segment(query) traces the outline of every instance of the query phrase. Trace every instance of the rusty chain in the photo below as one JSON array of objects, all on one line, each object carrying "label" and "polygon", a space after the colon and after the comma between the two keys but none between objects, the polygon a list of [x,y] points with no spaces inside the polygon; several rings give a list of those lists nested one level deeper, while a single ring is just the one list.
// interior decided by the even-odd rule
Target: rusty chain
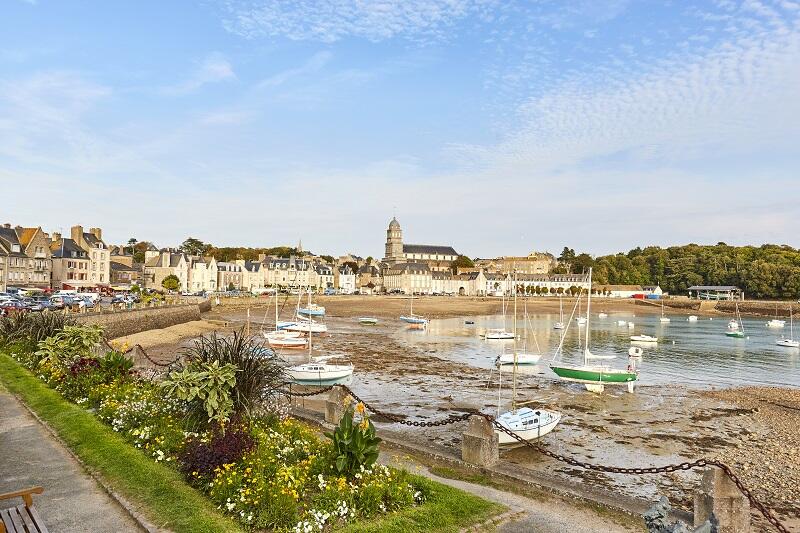
[{"label": "rusty chain", "polygon": [[659,467],[625,467],[607,466],[584,462],[546,449],[539,443],[534,443],[526,440],[508,428],[499,423],[493,416],[478,412],[454,416],[447,419],[431,422],[413,420],[409,421],[399,416],[381,411],[360,397],[346,385],[339,384],[325,387],[316,391],[301,393],[283,390],[279,392],[292,396],[313,396],[327,392],[336,387],[341,388],[373,414],[383,417],[392,422],[417,427],[432,427],[443,426],[467,420],[472,415],[480,416],[487,420],[492,426],[506,434],[518,442],[535,450],[540,453],[558,461],[583,469],[607,473],[635,475],[648,474],[669,473],[679,471],[686,471],[707,466],[714,466],[721,469],[736,486],[754,508],[778,531],[782,533],[792,533],[779,520],[771,509],[759,501],[732,470],[729,466],[717,460],[703,458],[693,461],[667,465]]}]

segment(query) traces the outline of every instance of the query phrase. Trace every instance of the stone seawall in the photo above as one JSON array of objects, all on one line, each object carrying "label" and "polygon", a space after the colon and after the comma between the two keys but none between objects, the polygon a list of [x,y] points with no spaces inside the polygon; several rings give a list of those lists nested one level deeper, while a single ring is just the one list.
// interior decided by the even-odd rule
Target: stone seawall
[{"label": "stone seawall", "polygon": [[200,320],[201,308],[202,304],[191,304],[100,313],[93,313],[76,316],[77,323],[92,324],[97,324],[104,327],[106,338],[111,339],[154,329],[162,329],[173,325]]}]

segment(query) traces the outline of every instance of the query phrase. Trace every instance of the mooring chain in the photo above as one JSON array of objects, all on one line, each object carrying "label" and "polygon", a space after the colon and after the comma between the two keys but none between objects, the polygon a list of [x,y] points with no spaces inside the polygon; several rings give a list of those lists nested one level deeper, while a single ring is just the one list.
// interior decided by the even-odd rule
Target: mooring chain
[{"label": "mooring chain", "polygon": [[761,503],[743,483],[729,466],[719,461],[702,458],[695,461],[667,465],[659,467],[632,468],[608,466],[586,463],[548,450],[537,443],[533,443],[524,439],[508,428],[502,425],[490,415],[481,413],[481,415],[496,428],[521,443],[545,455],[564,463],[584,469],[609,473],[626,474],[653,474],[674,472],[680,470],[687,471],[698,467],[713,466],[720,468],[731,480],[748,500],[751,506],[757,509],[769,523],[782,533],[791,533],[788,529],[780,522],[771,509]]},{"label": "mooring chain", "polygon": [[336,387],[341,388],[372,413],[383,417],[392,422],[417,427],[432,427],[443,426],[467,420],[472,415],[480,416],[487,420],[492,426],[506,434],[520,443],[560,462],[584,469],[601,472],[632,475],[669,473],[681,470],[686,471],[707,466],[714,466],[720,468],[731,480],[748,500],[751,506],[758,510],[763,517],[781,533],[792,533],[779,520],[770,508],[759,501],[732,470],[729,466],[717,460],[703,458],[693,461],[667,465],[659,467],[625,467],[607,466],[584,462],[546,449],[538,442],[534,443],[524,439],[514,432],[501,424],[491,415],[478,412],[465,414],[434,422],[407,420],[400,416],[384,412],[362,399],[346,385],[338,384],[332,386],[328,386],[316,391],[299,393],[283,390],[279,392],[291,396],[315,396],[329,391]]}]

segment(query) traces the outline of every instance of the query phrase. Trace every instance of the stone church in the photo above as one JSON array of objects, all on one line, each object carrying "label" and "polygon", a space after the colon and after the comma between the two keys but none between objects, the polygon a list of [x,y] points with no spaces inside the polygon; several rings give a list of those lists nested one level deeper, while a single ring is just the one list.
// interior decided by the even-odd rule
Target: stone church
[{"label": "stone church", "polygon": [[397,219],[393,218],[389,224],[387,231],[387,237],[385,247],[385,256],[382,261],[391,267],[409,263],[422,263],[427,265],[431,271],[447,271],[459,255],[451,246],[408,244],[403,243],[402,229]]}]

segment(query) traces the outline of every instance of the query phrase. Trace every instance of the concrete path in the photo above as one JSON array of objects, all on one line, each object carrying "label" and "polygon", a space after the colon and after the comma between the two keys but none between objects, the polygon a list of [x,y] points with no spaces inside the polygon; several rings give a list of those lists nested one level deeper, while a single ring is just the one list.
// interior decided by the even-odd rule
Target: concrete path
[{"label": "concrete path", "polygon": [[509,510],[500,524],[496,528],[488,528],[501,533],[617,533],[629,533],[643,530],[622,525],[606,516],[601,515],[584,506],[576,505],[554,497],[548,497],[544,499],[534,499],[482,485],[441,477],[430,472],[428,468],[407,455],[395,452],[381,452],[380,462],[393,466],[401,467],[439,482],[476,495],[485,499],[505,505]]},{"label": "concrete path", "polygon": [[[53,532],[79,532],[92,531],[119,532],[140,531],[138,524],[97,484],[50,434],[17,400],[0,386],[0,494],[38,485],[44,488],[44,494],[33,496],[35,505],[48,529]],[[21,500],[0,501],[0,508],[8,507],[7,503],[22,504]]]}]

